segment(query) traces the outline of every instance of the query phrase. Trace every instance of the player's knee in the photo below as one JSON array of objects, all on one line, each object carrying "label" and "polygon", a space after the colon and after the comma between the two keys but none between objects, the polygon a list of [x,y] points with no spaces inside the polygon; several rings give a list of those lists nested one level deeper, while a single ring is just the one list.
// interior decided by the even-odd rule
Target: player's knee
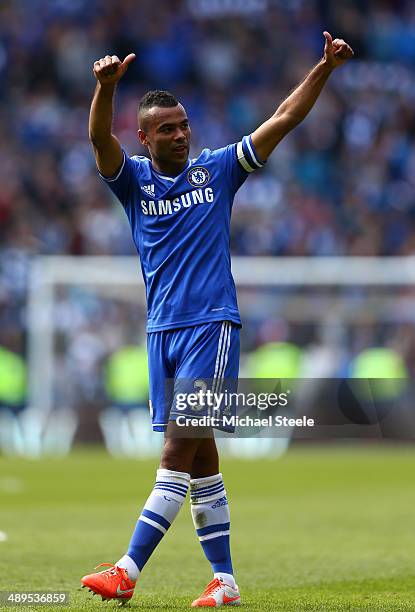
[{"label": "player's knee", "polygon": [[161,467],[171,470],[178,471],[189,472],[189,471],[194,459],[196,448],[193,440],[189,440],[176,438],[166,438],[161,459]]}]

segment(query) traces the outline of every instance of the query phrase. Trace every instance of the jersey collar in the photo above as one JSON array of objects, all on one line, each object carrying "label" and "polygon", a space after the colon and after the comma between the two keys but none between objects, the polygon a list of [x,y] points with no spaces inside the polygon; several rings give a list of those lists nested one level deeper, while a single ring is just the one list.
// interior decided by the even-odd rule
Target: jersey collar
[{"label": "jersey collar", "polygon": [[154,167],[150,161],[152,171],[155,173],[161,178],[168,181],[175,182],[178,177],[189,168],[191,164],[191,160],[189,158],[186,166],[182,171],[180,174],[175,177],[164,175],[157,171]]}]

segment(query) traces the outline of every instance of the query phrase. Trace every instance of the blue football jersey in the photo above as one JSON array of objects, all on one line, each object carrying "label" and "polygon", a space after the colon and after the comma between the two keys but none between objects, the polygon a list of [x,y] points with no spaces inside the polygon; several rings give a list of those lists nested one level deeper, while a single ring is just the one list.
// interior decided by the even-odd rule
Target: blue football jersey
[{"label": "blue football jersey", "polygon": [[189,160],[183,171],[176,177],[165,176],[156,171],[148,158],[141,156],[128,157],[125,153],[122,165],[116,176],[110,179],[102,177],[123,205],[130,223],[133,237],[140,259],[146,290],[148,315],[147,332],[185,327],[213,321],[229,320],[241,325],[234,282],[231,271],[230,246],[230,217],[235,194],[250,172],[263,165],[256,154],[250,136],[245,136],[241,142],[216,150],[204,149],[198,158]]}]

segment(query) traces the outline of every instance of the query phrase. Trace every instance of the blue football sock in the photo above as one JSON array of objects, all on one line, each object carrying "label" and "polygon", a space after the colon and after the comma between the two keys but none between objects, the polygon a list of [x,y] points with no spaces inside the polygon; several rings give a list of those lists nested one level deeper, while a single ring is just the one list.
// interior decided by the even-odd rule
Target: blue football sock
[{"label": "blue football sock", "polygon": [[129,547],[127,554],[135,563],[140,572],[158,544],[177,515],[185,499],[189,485],[190,475],[186,473],[173,471],[165,469],[158,469],[156,483],[147,501],[137,522]]},{"label": "blue football sock", "polygon": [[224,574],[233,576],[233,572],[230,549],[230,513],[222,478],[222,473],[209,477],[190,480],[191,511],[195,528],[206,557],[211,564],[214,574],[219,575]]}]

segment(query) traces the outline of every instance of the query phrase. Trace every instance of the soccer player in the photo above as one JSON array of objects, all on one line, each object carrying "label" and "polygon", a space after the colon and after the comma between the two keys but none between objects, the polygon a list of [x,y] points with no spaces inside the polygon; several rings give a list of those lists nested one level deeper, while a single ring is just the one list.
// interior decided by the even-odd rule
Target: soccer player
[{"label": "soccer player", "polygon": [[157,90],[146,93],[138,106],[138,139],[148,150],[150,158],[138,156],[128,157],[112,131],[114,96],[117,84],[135,57],[132,53],[121,62],[117,56],[107,56],[94,63],[93,71],[98,82],[91,106],[89,133],[100,175],[120,201],[128,217],[139,256],[146,289],[148,313],[148,353],[150,388],[150,406],[154,431],[167,432],[155,484],[139,517],[126,554],[107,569],[82,577],[82,584],[103,598],[128,601],[132,596],[141,571],[177,515],[190,488],[191,511],[196,532],[213,572],[213,577],[200,597],[192,603],[192,607],[215,607],[240,604],[240,593],[234,579],[229,543],[230,514],[213,433],[201,438],[194,430],[181,435],[176,417],[165,397],[165,379],[212,380],[218,385],[222,379],[237,379],[239,364],[239,331],[241,324],[231,270],[229,243],[231,210],[235,193],[251,172],[261,167],[284,136],[304,119],[313,106],[332,71],[354,55],[348,43],[325,32],[324,56],[269,119],[240,141],[217,150],[204,149],[196,159],[189,159],[191,129],[185,109],[171,93]]}]

